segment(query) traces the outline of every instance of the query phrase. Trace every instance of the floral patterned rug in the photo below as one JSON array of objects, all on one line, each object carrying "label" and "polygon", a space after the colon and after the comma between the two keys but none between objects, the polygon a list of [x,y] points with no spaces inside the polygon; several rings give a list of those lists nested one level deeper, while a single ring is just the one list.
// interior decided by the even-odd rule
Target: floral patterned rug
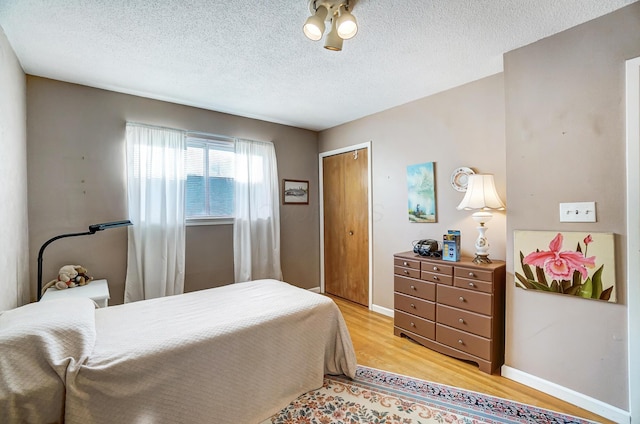
[{"label": "floral patterned rug", "polygon": [[287,407],[263,423],[282,424],[302,423],[307,424],[357,423],[364,424],[393,424],[460,423],[469,424],[518,423],[581,424],[594,422],[499,398],[415,379],[358,365],[355,379],[352,380],[344,376],[325,376],[323,387],[300,396]]}]

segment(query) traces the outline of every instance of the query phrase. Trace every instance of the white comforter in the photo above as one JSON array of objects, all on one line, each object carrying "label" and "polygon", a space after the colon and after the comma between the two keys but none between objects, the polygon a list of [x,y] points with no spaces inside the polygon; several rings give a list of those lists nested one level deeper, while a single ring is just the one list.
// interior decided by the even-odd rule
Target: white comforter
[{"label": "white comforter", "polygon": [[[87,334],[79,345],[74,342],[72,360],[57,373],[66,390],[65,415],[67,423],[257,423],[279,410],[302,393],[321,387],[324,373],[354,375],[356,364],[352,344],[341,314],[334,302],[323,296],[273,280],[262,280],[191,293],[95,310],[95,333]],[[1,422],[23,421],[45,422],[31,419],[13,407],[17,420],[11,415]],[[7,388],[3,373],[0,395],[13,390],[15,386]],[[21,376],[19,385],[30,381],[31,377]],[[4,411],[4,401],[0,399],[0,407]],[[44,359],[45,368],[52,366]]]},{"label": "white comforter", "polygon": [[63,421],[64,414],[65,392],[64,382],[73,377],[87,359],[93,348],[95,340],[94,303],[87,299],[73,299],[69,299],[29,304],[20,308],[0,313],[0,423],[57,423]]}]

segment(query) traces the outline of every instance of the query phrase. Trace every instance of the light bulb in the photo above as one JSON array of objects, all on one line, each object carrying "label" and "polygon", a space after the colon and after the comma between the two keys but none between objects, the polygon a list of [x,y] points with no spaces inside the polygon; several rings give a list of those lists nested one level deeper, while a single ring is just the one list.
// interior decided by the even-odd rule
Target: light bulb
[{"label": "light bulb", "polygon": [[357,33],[358,29],[357,22],[354,16],[347,10],[341,8],[339,16],[337,20],[337,31],[339,36],[343,39],[349,39],[354,37]]},{"label": "light bulb", "polygon": [[303,31],[306,37],[314,41],[317,41],[321,39],[325,29],[325,19],[327,15],[328,11],[326,8],[321,6],[316,10],[315,14],[309,17],[306,21],[303,27]]}]

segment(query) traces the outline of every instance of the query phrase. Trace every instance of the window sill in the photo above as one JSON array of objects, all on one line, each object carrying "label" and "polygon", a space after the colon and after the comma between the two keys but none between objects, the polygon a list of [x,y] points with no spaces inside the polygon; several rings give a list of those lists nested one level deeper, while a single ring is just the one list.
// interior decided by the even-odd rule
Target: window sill
[{"label": "window sill", "polygon": [[219,225],[233,225],[235,219],[231,217],[221,218],[213,218],[207,217],[209,218],[190,218],[186,219],[186,226],[198,226]]}]

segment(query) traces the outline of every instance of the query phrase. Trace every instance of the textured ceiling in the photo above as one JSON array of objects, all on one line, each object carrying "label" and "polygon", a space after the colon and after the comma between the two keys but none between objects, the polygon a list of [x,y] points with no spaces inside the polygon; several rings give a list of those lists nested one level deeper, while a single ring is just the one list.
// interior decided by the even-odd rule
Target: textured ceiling
[{"label": "textured ceiling", "polygon": [[502,54],[630,4],[636,0],[359,0],[352,10],[360,25],[356,38],[345,41],[342,53],[323,49],[323,41],[313,42],[304,37],[301,27],[309,13],[307,0],[0,0],[0,22],[26,73],[101,88],[316,130],[322,130],[502,71]]}]

